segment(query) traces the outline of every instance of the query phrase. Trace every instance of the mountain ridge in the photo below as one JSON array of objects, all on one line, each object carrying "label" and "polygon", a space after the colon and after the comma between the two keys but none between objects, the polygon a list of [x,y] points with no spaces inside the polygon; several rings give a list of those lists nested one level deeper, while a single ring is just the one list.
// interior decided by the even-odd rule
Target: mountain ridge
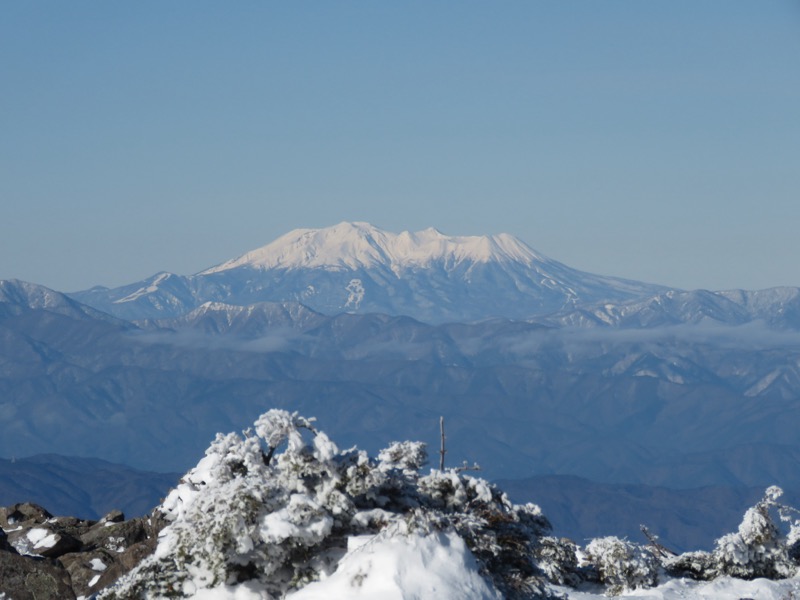
[{"label": "mountain ridge", "polygon": [[390,233],[363,222],[343,223],[328,228],[295,230],[262,247],[189,276],[161,272],[142,281],[111,289],[97,287],[69,294],[72,298],[115,316],[130,320],[176,318],[208,302],[247,305],[262,302],[296,301],[328,316],[343,312],[406,315],[428,323],[469,322],[492,318],[522,319],[550,314],[571,306],[603,301],[621,302],[666,291],[664,286],[582,272],[542,255],[511,235],[475,236],[447,236],[432,228],[417,232]]},{"label": "mountain ridge", "polygon": [[[67,316],[37,308],[10,315],[0,309],[0,413],[5,427],[0,452],[96,454],[104,458],[150,469],[156,465],[181,470],[183,454],[201,446],[218,426],[240,427],[239,419],[268,405],[303,409],[328,418],[348,441],[366,444],[375,436],[406,437],[448,415],[451,450],[501,476],[557,472],[588,476],[603,470],[611,480],[682,486],[692,482],[762,484],[766,472],[788,487],[797,485],[795,462],[796,389],[800,388],[800,340],[794,333],[769,330],[760,323],[712,328],[692,324],[636,330],[503,320],[433,326],[406,316],[340,314],[329,317],[292,303],[254,305],[248,308],[213,303],[179,318],[135,323],[95,318],[82,312]],[[725,462],[730,456],[760,457],[756,460]],[[558,452],[544,450],[558,439]]]}]

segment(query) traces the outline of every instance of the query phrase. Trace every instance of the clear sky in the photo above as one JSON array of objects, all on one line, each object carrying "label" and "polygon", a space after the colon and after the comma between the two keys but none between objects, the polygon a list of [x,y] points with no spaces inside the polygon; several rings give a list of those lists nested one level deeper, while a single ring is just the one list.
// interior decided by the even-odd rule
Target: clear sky
[{"label": "clear sky", "polygon": [[800,0],[617,0],[332,2],[205,1],[68,2],[4,2],[0,22],[0,279],[19,278],[66,291],[133,282],[162,270],[188,275],[260,246],[291,229],[360,219],[394,232],[435,227],[450,235],[510,232],[548,256],[583,270],[687,288],[756,288],[800,284]]}]

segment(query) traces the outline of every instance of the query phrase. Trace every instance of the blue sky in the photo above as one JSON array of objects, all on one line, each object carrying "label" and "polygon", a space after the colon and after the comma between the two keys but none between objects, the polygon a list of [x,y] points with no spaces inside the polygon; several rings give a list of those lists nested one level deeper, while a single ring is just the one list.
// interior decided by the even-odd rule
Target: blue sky
[{"label": "blue sky", "polygon": [[448,234],[514,233],[539,251],[578,269],[688,288],[756,288],[800,284],[800,1],[739,0],[427,2],[14,2],[4,4],[0,21],[0,278],[19,278],[67,291],[136,281],[161,270],[190,274],[264,244],[292,228],[329,226],[344,220],[364,220],[393,232],[434,226]]}]

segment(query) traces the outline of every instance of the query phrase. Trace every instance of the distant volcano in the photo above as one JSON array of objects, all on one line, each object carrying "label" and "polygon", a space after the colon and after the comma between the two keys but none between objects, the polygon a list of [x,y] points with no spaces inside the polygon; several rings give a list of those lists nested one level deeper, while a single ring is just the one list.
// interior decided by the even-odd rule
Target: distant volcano
[{"label": "distant volcano", "polygon": [[542,255],[511,235],[475,236],[448,236],[432,228],[417,232],[390,233],[363,222],[341,223],[330,228],[293,230],[269,244],[191,276],[160,273],[144,281],[113,289],[97,288],[73,294],[73,298],[124,319],[170,318],[180,316],[209,301],[240,305],[262,302],[296,301],[325,314],[378,312],[393,315],[406,315],[425,322],[474,321],[500,317],[520,319],[545,315],[579,305],[602,302],[620,302],[650,296],[666,289],[659,286],[578,271]]}]

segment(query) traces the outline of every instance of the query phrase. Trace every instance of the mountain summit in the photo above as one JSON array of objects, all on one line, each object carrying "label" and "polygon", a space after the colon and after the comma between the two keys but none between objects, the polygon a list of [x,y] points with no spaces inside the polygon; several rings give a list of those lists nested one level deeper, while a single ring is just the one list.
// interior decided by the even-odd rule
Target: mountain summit
[{"label": "mountain summit", "polygon": [[160,272],[147,280],[115,289],[97,288],[73,294],[75,299],[125,319],[175,318],[207,302],[248,305],[260,302],[298,302],[324,314],[378,312],[393,315],[406,315],[425,322],[472,321],[494,318],[521,319],[544,315],[586,303],[627,301],[656,294],[666,288],[627,280],[580,272],[539,254],[512,235],[474,236],[448,236],[432,228],[417,232],[390,233],[363,222],[345,222],[324,229],[295,229],[271,243],[189,277]]},{"label": "mountain summit", "polygon": [[261,269],[285,269],[320,268],[350,270],[388,267],[396,272],[406,268],[423,268],[439,264],[451,269],[465,263],[515,262],[530,266],[547,260],[515,237],[505,234],[493,236],[446,236],[433,227],[414,233],[406,231],[399,234],[384,231],[364,222],[343,222],[332,227],[320,229],[295,229],[267,245],[200,273],[206,275],[240,267],[249,267]]}]

